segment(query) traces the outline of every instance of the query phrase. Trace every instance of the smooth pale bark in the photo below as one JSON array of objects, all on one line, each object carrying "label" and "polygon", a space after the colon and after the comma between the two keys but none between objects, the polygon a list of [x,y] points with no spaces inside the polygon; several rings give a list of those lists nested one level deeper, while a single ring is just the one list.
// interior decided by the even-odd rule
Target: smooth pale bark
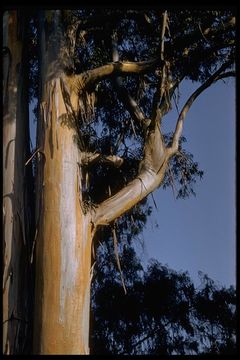
[{"label": "smooth pale bark", "polygon": [[81,162],[79,149],[74,141],[75,130],[62,120],[67,112],[63,98],[59,79],[55,79],[46,83],[44,94],[45,101],[41,105],[41,120],[43,124],[41,137],[43,142],[41,147],[44,159],[42,191],[42,206],[40,217],[38,235],[36,242],[36,281],[34,339],[34,352],[40,354],[89,354],[88,338],[89,334],[89,329],[91,262],[91,246],[94,229],[91,222],[90,214],[86,213],[81,200],[81,176],[79,164]]},{"label": "smooth pale bark", "polygon": [[139,175],[116,194],[103,202],[95,209],[94,223],[97,225],[107,225],[115,219],[123,214],[130,209],[153,191],[159,187],[164,178],[164,177],[170,157],[172,156],[171,149],[165,147],[159,126],[156,124],[155,129],[149,132],[145,142],[144,157],[140,165],[139,171]]},{"label": "smooth pale bark", "polygon": [[[33,349],[35,354],[89,354],[89,327],[90,305],[91,253],[92,240],[95,230],[91,221],[91,216],[82,201],[81,180],[81,153],[74,138],[76,134],[73,119],[69,114],[69,102],[67,105],[62,85],[64,76],[61,67],[60,53],[63,45],[61,35],[60,11],[47,11],[40,14],[41,77],[40,82],[41,95],[38,128],[38,151],[36,212],[37,222],[36,253],[36,274],[34,324],[34,340]],[[71,97],[72,103],[78,103],[75,92]],[[47,30],[46,21],[50,25]]]},{"label": "smooth pale bark", "polygon": [[159,187],[164,177],[167,166],[168,157],[166,157],[160,172],[157,174],[151,170],[146,170],[119,192],[114,196],[106,200],[101,204],[97,210],[96,215],[94,219],[97,225],[107,225],[118,217],[122,215],[130,209],[144,198],[150,193]]},{"label": "smooth pale bark", "polygon": [[28,154],[28,105],[25,79],[26,73],[22,65],[24,58],[22,43],[19,37],[22,33],[23,29],[22,24],[19,24],[19,19],[17,11],[4,12],[3,21],[3,44],[5,48],[3,75],[4,94],[3,105],[3,222],[3,352],[6,354],[18,354],[29,351],[29,315],[31,290],[30,283],[30,276],[31,272],[29,258],[30,241],[29,234],[30,225],[26,216],[28,203],[25,183],[26,177],[26,170],[24,165]]}]

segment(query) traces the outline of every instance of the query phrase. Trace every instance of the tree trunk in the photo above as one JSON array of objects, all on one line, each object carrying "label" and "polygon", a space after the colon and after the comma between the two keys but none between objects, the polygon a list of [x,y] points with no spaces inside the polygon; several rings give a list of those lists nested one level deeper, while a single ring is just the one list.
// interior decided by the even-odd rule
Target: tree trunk
[{"label": "tree trunk", "polygon": [[61,13],[57,11],[47,11],[39,14],[41,59],[40,64],[41,73],[40,78],[40,88],[41,94],[37,135],[38,149],[37,183],[36,188],[37,193],[36,206],[37,233],[36,242],[36,271],[33,350],[35,354],[89,354],[89,328],[91,265],[91,246],[94,230],[91,223],[90,214],[85,211],[81,198],[81,154],[75,139],[75,130],[67,111],[61,85],[63,73],[61,66],[61,50],[64,42],[61,36]]},{"label": "tree trunk", "polygon": [[42,185],[42,199],[38,235],[36,242],[36,278],[34,352],[42,354],[89,354],[89,349],[88,339],[89,335],[90,289],[91,245],[94,230],[90,221],[90,215],[85,212],[81,199],[81,183],[80,152],[74,140],[75,131],[65,120],[67,111],[65,106],[60,84],[60,78],[47,81],[44,93],[44,100],[41,105],[41,120],[42,124],[41,143],[42,152],[40,156],[43,168]]},{"label": "tree trunk", "polygon": [[21,39],[24,29],[24,21],[20,21],[17,11],[5,11],[3,18],[3,41],[4,51],[3,74],[3,176],[3,270],[3,350],[4,354],[17,354],[28,352],[29,336],[31,289],[30,242],[31,215],[27,220],[26,215],[29,210],[28,195],[26,185],[26,178],[29,174],[24,164],[29,154],[28,107],[28,100],[26,86],[26,65],[22,66],[26,59]]}]

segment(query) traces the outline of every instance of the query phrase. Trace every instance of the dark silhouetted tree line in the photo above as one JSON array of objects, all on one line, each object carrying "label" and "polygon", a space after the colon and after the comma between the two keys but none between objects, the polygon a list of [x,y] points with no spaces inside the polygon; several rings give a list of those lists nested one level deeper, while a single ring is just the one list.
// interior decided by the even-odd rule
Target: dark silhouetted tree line
[{"label": "dark silhouetted tree line", "polygon": [[95,276],[92,287],[92,323],[91,337],[93,354],[160,355],[236,354],[236,292],[233,286],[227,288],[216,283],[205,274],[199,272],[200,285],[195,285],[187,272],[177,272],[153,259],[151,259],[145,271],[133,248],[122,244],[120,255],[123,275],[127,291],[125,295],[114,258],[114,251],[112,241],[106,245],[102,246],[98,253]]}]

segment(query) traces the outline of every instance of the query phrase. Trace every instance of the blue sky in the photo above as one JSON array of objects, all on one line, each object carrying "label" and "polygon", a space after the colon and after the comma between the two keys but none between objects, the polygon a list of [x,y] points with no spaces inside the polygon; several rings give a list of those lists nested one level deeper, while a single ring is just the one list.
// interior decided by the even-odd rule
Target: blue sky
[{"label": "blue sky", "polygon": [[[175,270],[188,271],[195,283],[199,283],[198,274],[199,270],[207,274],[214,280],[225,286],[235,285],[236,260],[235,175],[235,124],[236,112],[235,83],[233,79],[229,79],[224,83],[220,81],[210,87],[195,101],[186,117],[183,134],[187,139],[186,149],[194,154],[194,158],[199,164],[204,173],[203,179],[198,181],[194,188],[197,196],[184,200],[175,200],[171,189],[164,190],[160,188],[153,194],[158,206],[158,211],[153,207],[153,213],[142,235],[144,240],[144,248],[142,254],[145,264],[149,258],[153,257]],[[183,104],[196,86],[189,82],[180,89],[181,103]],[[163,128],[168,131],[170,125],[174,128],[177,114],[172,111],[164,121]]]}]

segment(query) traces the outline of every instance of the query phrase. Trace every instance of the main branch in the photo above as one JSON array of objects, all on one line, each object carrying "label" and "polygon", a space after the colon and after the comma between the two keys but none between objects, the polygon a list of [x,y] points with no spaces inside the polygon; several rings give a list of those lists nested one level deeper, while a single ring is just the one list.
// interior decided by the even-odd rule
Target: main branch
[{"label": "main branch", "polygon": [[81,91],[86,90],[97,84],[100,81],[110,76],[115,75],[138,74],[145,73],[153,69],[161,60],[157,58],[153,58],[153,59],[145,61],[137,62],[113,62],[85,72],[81,74],[67,77],[66,79],[70,86],[71,90],[77,89],[75,90]]},{"label": "main branch", "polygon": [[165,172],[167,164],[167,157],[166,157],[161,171],[157,175],[153,170],[147,169],[143,172],[137,178],[132,181],[125,187],[116,194],[103,202],[96,210],[94,221],[95,225],[107,225],[114,220],[119,217],[139,202],[150,193],[160,186],[160,184],[164,177]]},{"label": "main branch", "polygon": [[138,176],[133,180],[127,184],[127,186],[122,189],[113,196],[101,203],[95,210],[95,214],[93,220],[96,225],[107,225],[130,209],[150,193],[159,187],[164,177],[168,162],[171,155],[168,148],[165,148],[159,126],[156,123],[155,129],[149,132],[146,141],[144,151],[144,157],[140,165]]}]

